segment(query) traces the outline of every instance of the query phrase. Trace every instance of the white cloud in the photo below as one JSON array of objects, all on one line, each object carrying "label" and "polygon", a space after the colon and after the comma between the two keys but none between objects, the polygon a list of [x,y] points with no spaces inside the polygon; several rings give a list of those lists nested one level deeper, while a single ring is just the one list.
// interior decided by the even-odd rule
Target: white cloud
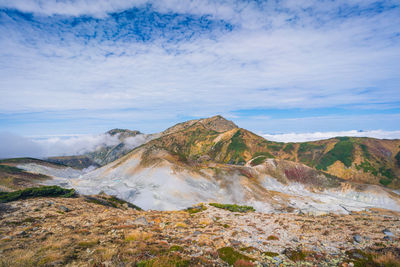
[{"label": "white cloud", "polygon": [[[0,6],[13,7],[25,12],[32,12],[39,15],[39,25],[62,25],[55,17],[43,18],[57,14],[74,16],[87,15],[99,17],[101,22],[89,21],[76,28],[64,24],[56,33],[51,27],[46,32],[25,22],[20,25],[8,24],[0,25],[0,35],[8,37],[0,39],[0,112],[5,114],[23,112],[46,112],[78,110],[86,110],[94,112],[99,109],[112,113],[134,109],[138,117],[143,114],[148,118],[157,116],[176,117],[183,114],[189,116],[205,116],[229,112],[240,109],[328,108],[353,105],[362,108],[373,105],[380,107],[398,107],[400,100],[398,89],[400,85],[400,48],[397,27],[400,23],[399,8],[394,1],[290,1],[267,1],[260,4],[250,1],[180,1],[176,0],[158,1],[94,1],[39,1],[29,0],[0,1]],[[195,34],[196,38],[170,41],[158,36],[149,42],[124,41],[95,38],[82,41],[81,35],[88,32],[101,36],[115,21],[109,20],[109,13],[142,6],[145,2],[152,3],[155,10],[163,14],[170,13],[208,15],[210,19],[221,19],[234,26],[233,31],[206,30]],[[368,7],[378,3],[385,7],[393,5],[379,13]],[[339,16],[339,10],[347,13]],[[156,27],[151,22],[148,27]]]},{"label": "white cloud", "polygon": [[99,147],[116,145],[119,143],[118,136],[112,136],[107,134],[91,135],[64,136],[60,137],[56,136],[51,137],[33,138],[24,137],[10,133],[0,133],[0,158],[27,157],[35,157],[40,158],[54,156],[75,155],[79,155],[88,152],[94,151]]},{"label": "white cloud", "polygon": [[327,139],[340,136],[363,137],[369,137],[381,139],[400,139],[400,131],[385,131],[381,130],[363,131],[352,130],[350,131],[324,132],[300,133],[295,133],[273,134],[263,134],[262,136],[268,140],[282,142],[300,142],[313,141]]},{"label": "white cloud", "polygon": [[[113,135],[105,134],[90,134],[68,135],[51,135],[24,137],[12,133],[0,132],[0,158],[27,157],[46,158],[44,157],[58,156],[81,155],[88,152],[92,152],[102,147],[109,146],[114,146],[120,144],[119,134]],[[149,141],[157,135],[153,135],[139,134],[135,136],[126,138],[122,141],[126,149],[132,149]]]},{"label": "white cloud", "polygon": [[20,11],[52,16],[53,15],[68,15],[72,16],[91,15],[98,17],[104,17],[108,13],[121,11],[125,9],[144,4],[147,1],[135,0],[74,0],[70,1],[46,0],[15,0],[11,1],[5,0],[0,0],[0,7],[13,8],[20,10]]}]

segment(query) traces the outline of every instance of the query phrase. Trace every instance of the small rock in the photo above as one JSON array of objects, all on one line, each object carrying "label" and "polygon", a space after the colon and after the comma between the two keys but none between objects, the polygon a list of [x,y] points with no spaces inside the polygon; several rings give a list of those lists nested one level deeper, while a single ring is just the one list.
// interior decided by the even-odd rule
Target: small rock
[{"label": "small rock", "polygon": [[383,239],[386,241],[391,241],[394,239],[392,237],[387,235],[387,237],[386,235]]},{"label": "small rock", "polygon": [[316,252],[321,252],[321,249],[319,247],[315,246],[311,249]]},{"label": "small rock", "polygon": [[361,243],[362,241],[362,237],[358,234],[357,234],[353,236],[354,241],[358,243]]},{"label": "small rock", "polygon": [[364,259],[364,257],[360,254],[356,252],[352,254],[353,257],[359,259]]},{"label": "small rock", "polygon": [[196,230],[196,231],[193,232],[193,235],[196,236],[201,234],[201,232]]},{"label": "small rock", "polygon": [[132,222],[132,224],[139,225],[148,226],[149,224],[145,217],[140,217],[136,219]]},{"label": "small rock", "polygon": [[299,240],[297,237],[295,237],[291,239],[291,241],[296,242],[296,243],[300,241]]},{"label": "small rock", "polygon": [[21,231],[17,233],[18,236],[22,236],[26,235],[26,232],[25,231]]},{"label": "small rock", "polygon": [[281,263],[282,261],[282,259],[277,256],[276,256],[272,258],[274,259],[272,260],[274,260],[278,263]]},{"label": "small rock", "polygon": [[388,229],[384,229],[383,232],[386,236],[393,237],[394,237],[394,234]]},{"label": "small rock", "polygon": [[59,209],[65,212],[69,212],[70,211],[69,208],[68,208],[64,206],[60,206]]},{"label": "small rock", "polygon": [[48,201],[50,202],[47,202],[47,206],[50,206],[54,204],[52,201]]}]

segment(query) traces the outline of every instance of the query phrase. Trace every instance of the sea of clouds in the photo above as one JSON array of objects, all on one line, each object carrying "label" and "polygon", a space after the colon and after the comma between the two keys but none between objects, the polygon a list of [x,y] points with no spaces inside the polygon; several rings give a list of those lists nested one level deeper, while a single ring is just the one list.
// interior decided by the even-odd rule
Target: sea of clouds
[{"label": "sea of clouds", "polygon": [[341,131],[321,132],[299,133],[293,133],[271,134],[263,134],[262,136],[268,140],[282,142],[299,142],[314,141],[323,139],[327,139],[340,136],[365,137],[369,137],[383,139],[400,139],[400,131],[387,131],[379,130],[363,131],[351,130],[349,131]]},{"label": "sea of clouds", "polygon": [[[100,147],[117,145],[122,142],[118,139],[118,135],[111,135],[106,133],[102,134],[75,135],[31,137],[25,137],[12,133],[4,132],[0,134],[0,158],[27,157],[45,158],[46,157],[57,156],[80,155],[85,153],[94,151]],[[132,149],[144,143],[149,139],[148,135],[140,134],[133,137],[129,137],[123,140],[124,145],[129,149]]]}]

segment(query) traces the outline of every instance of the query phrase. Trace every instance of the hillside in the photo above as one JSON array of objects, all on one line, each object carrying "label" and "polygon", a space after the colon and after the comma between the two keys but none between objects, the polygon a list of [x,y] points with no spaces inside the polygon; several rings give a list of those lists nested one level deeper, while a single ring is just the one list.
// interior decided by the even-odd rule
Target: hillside
[{"label": "hillside", "polygon": [[[371,207],[389,208],[395,210],[400,210],[400,196],[388,188],[398,188],[398,174],[399,169],[395,160],[398,153],[399,140],[380,140],[368,138],[353,138],[339,137],[321,141],[301,143],[282,143],[269,141],[251,132],[241,128],[220,116],[190,121],[178,124],[159,134],[149,136],[144,143],[100,168],[79,170],[70,168],[55,168],[32,163],[15,165],[28,172],[50,176],[53,180],[45,180],[46,184],[75,188],[79,192],[85,194],[96,194],[103,190],[106,194],[116,195],[145,209],[168,210],[182,209],[200,202],[218,202],[254,205],[258,211],[269,212],[295,212],[321,214],[332,212],[346,213]],[[117,130],[114,134],[120,134],[122,130]]]},{"label": "hillside", "polygon": [[[240,128],[219,116],[206,119],[191,121],[172,127],[173,131],[169,130],[159,138],[150,142],[145,146],[164,149],[179,156],[182,161],[190,163],[213,162],[240,165],[250,164],[254,166],[259,164],[268,158],[282,159],[302,163],[313,168],[346,180],[363,183],[378,184],[392,188],[400,188],[400,140],[382,140],[370,138],[340,137],[320,141],[299,143],[283,143],[269,141],[245,129]],[[209,126],[218,123],[218,129]]]}]

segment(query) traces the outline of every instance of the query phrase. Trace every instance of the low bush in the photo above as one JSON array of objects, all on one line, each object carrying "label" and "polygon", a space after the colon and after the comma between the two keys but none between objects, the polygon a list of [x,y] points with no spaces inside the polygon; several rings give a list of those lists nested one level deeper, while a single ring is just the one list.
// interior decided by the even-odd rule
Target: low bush
[{"label": "low bush", "polygon": [[58,186],[42,186],[40,187],[36,187],[19,190],[11,192],[0,192],[0,202],[4,203],[18,200],[23,199],[39,197],[63,197],[67,198],[72,197],[76,195],[75,189],[68,189],[62,188]]},{"label": "low bush", "polygon": [[225,204],[213,203],[209,203],[209,205],[222,209],[228,210],[232,212],[243,212],[255,211],[255,209],[253,207],[249,206],[242,206],[234,204]]},{"label": "low bush", "polygon": [[221,259],[226,262],[230,265],[234,265],[236,262],[247,261],[253,261],[253,259],[249,257],[238,252],[231,247],[225,247],[218,249],[218,254]]}]

